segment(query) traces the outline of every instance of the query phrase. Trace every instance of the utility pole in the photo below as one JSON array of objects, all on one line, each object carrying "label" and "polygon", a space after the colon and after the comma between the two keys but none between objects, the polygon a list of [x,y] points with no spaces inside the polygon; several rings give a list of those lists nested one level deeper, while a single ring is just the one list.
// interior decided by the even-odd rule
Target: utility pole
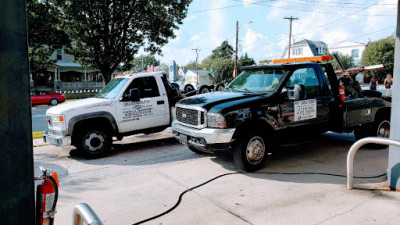
[{"label": "utility pole", "polygon": [[[388,163],[387,175],[388,179],[387,183],[391,189],[396,190],[400,190],[400,148],[393,145],[389,146]],[[396,30],[395,45],[394,59],[393,78],[393,86],[400,85],[400,6],[398,3],[397,10]],[[397,140],[399,140],[400,136],[400,119],[395,116],[400,109],[400,104],[392,104],[391,109],[391,131],[390,138]],[[399,102],[400,96],[400,91],[397,89],[392,89],[392,103],[396,103]]]},{"label": "utility pole", "polygon": [[34,166],[32,140],[32,121],[31,102],[29,94],[30,88],[29,66],[27,38],[26,1],[16,0],[1,0],[0,7],[3,11],[0,15],[0,77],[0,104],[3,108],[0,112],[0,139],[1,147],[0,151],[1,155],[0,162],[0,176],[2,180],[0,195],[0,212],[1,224],[17,225],[18,224],[35,224],[35,207]]},{"label": "utility pole", "polygon": [[253,23],[253,21],[250,21],[246,23],[239,25],[239,21],[236,21],[236,34],[235,51],[235,57],[234,74],[234,78],[236,78],[237,74],[237,67],[238,55],[237,57],[238,53],[238,39],[239,27],[243,25]]},{"label": "utility pole", "polygon": [[197,86],[199,84],[199,80],[198,69],[198,52],[202,49],[200,49],[196,48],[191,50],[194,50],[196,53],[196,68],[197,80],[196,84],[197,82]]},{"label": "utility pole", "polygon": [[290,20],[290,25],[289,38],[288,53],[288,58],[290,58],[291,41],[291,39],[292,26],[292,22],[293,20],[297,20],[299,18],[295,18],[291,16],[292,17],[284,17],[284,19],[286,19]]},{"label": "utility pole", "polygon": [[236,21],[236,34],[235,49],[235,57],[234,72],[234,78],[236,78],[237,74],[237,65],[238,55],[237,57],[238,53],[238,35],[239,27],[239,23],[240,22]]}]

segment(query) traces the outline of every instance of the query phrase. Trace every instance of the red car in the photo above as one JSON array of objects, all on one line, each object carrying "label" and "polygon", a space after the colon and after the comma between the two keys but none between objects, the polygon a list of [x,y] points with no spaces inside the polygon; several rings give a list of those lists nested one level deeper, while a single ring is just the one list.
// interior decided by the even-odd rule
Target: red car
[{"label": "red car", "polygon": [[52,91],[44,90],[35,90],[31,92],[31,101],[32,105],[42,104],[46,104],[51,105],[53,106],[65,101],[66,99],[64,95]]}]

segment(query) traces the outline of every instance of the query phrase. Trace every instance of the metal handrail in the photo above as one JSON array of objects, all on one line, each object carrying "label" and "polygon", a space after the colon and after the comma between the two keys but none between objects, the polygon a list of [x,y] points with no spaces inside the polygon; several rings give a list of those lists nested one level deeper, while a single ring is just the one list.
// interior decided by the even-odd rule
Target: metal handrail
[{"label": "metal handrail", "polygon": [[394,145],[398,147],[400,147],[400,141],[392,139],[387,138],[369,137],[368,138],[364,138],[354,143],[351,147],[348,153],[347,158],[347,189],[352,191],[353,187],[353,174],[354,158],[355,154],[361,146],[365,145],[366,144],[375,144],[390,145]]},{"label": "metal handrail", "polygon": [[84,224],[91,225],[103,225],[102,221],[101,220],[89,205],[85,203],[80,203],[73,208],[73,225],[80,225]]}]

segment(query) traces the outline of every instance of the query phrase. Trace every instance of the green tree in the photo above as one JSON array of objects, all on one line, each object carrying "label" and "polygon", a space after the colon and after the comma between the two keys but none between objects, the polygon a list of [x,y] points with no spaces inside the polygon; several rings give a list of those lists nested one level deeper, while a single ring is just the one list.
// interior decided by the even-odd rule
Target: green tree
[{"label": "green tree", "polygon": [[265,60],[260,60],[259,63],[270,63],[273,61],[269,59],[263,59]]},{"label": "green tree", "polygon": [[239,68],[243,66],[246,66],[256,64],[255,60],[254,59],[249,57],[247,53],[245,53],[244,57],[243,55],[238,59],[238,63],[237,67]]},{"label": "green tree", "polygon": [[215,61],[211,64],[211,68],[214,72],[214,77],[220,82],[228,82],[232,80],[233,79],[234,61],[235,60],[224,58],[218,58],[214,60]]},{"label": "green tree", "polygon": [[124,64],[121,66],[120,66],[119,70],[124,71],[131,71],[134,73],[136,73],[141,72],[146,70],[148,66],[159,66],[160,64],[160,60],[157,60],[154,55],[140,55],[139,57],[135,58],[129,62]]},{"label": "green tree", "polygon": [[[352,57],[353,56],[345,55],[344,55],[340,53],[338,55],[342,62],[343,66],[347,69],[351,68],[355,66],[354,61]],[[331,60],[327,61],[332,64],[334,70],[341,70],[340,66],[330,53],[331,52],[327,51],[323,54],[326,55],[331,55]]]},{"label": "green tree", "polygon": [[364,51],[362,55],[361,66],[365,66],[381,64],[385,66],[384,70],[370,72],[370,75],[376,75],[381,78],[387,76],[385,75],[389,73],[393,73],[394,61],[394,57],[395,41],[394,37],[391,36],[386,38],[370,43]]},{"label": "green tree", "polygon": [[211,55],[202,60],[200,67],[209,70],[211,69],[211,64],[212,64],[214,60]]},{"label": "green tree", "polygon": [[232,58],[233,54],[234,54],[234,50],[232,46],[230,45],[229,44],[227,40],[225,41],[223,41],[220,46],[213,50],[212,53],[211,57],[212,59],[219,58]]},{"label": "green tree", "polygon": [[56,49],[60,49],[64,46],[70,46],[70,41],[67,35],[62,28],[60,17],[58,17],[59,13],[55,6],[44,0],[27,0],[26,3],[27,13],[28,35],[29,57],[29,63],[30,71],[35,81],[40,76],[44,76],[44,71],[57,60],[50,60],[50,56]]},{"label": "green tree", "polygon": [[161,53],[161,47],[168,43],[169,39],[175,37],[174,31],[187,15],[188,7],[192,0],[172,0],[168,1],[156,0],[141,0],[131,1],[109,0],[105,1],[89,0],[50,0],[61,9],[63,18],[65,22],[65,27],[68,33],[77,46],[69,51],[74,55],[76,60],[82,64],[95,66],[101,71],[106,82],[110,81],[112,72],[120,65],[132,61],[134,56],[142,46],[146,51],[152,54]]},{"label": "green tree", "polygon": [[[189,61],[189,63],[184,66],[182,66],[188,69],[196,69],[196,61]],[[201,68],[199,64],[198,68],[200,69]]]}]

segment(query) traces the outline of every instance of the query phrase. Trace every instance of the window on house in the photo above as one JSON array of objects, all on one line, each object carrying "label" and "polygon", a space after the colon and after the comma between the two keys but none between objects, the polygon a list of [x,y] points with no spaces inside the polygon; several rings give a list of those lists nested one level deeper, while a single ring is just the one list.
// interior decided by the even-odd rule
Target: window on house
[{"label": "window on house", "polygon": [[63,50],[59,49],[57,51],[57,60],[62,60],[62,51]]},{"label": "window on house", "polygon": [[359,50],[357,49],[352,49],[351,53],[352,55],[353,60],[354,58],[358,58],[359,56]]}]

